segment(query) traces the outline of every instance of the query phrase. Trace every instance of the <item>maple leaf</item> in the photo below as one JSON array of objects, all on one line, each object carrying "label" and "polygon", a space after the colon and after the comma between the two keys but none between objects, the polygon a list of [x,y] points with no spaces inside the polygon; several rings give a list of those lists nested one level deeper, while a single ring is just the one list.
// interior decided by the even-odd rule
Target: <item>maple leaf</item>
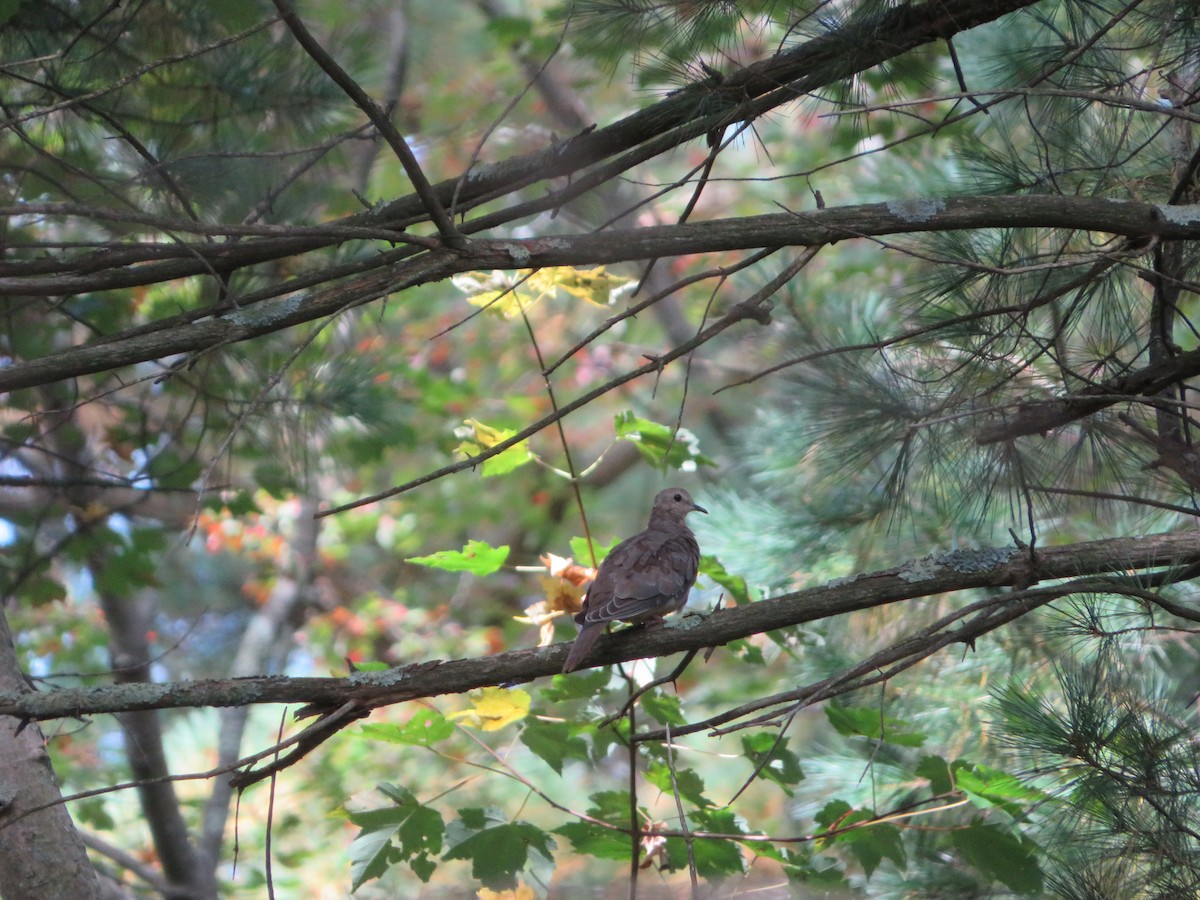
[{"label": "maple leaf", "polygon": [[488,731],[495,731],[524,718],[528,715],[531,699],[527,691],[516,689],[507,689],[496,687],[488,687],[471,694],[472,707],[452,714],[446,718],[463,720],[462,724]]}]

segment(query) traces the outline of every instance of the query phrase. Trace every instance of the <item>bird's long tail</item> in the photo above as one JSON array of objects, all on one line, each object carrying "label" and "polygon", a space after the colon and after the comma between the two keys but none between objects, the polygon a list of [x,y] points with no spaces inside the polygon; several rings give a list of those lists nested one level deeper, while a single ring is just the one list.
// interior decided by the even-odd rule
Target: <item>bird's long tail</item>
[{"label": "bird's long tail", "polygon": [[590,623],[583,626],[576,638],[562,669],[563,674],[567,674],[578,669],[585,659],[595,642],[605,629],[607,623],[602,622],[598,623]]}]

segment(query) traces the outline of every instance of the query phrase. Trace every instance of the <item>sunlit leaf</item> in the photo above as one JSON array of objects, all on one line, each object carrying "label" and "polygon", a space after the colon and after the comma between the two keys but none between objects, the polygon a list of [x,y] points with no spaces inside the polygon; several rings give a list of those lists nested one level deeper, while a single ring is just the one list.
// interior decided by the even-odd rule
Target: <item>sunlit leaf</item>
[{"label": "sunlit leaf", "polygon": [[[457,429],[456,435],[464,440],[455,448],[455,452],[466,458],[474,457],[515,435],[516,431],[487,425],[474,419],[466,419],[464,428]],[[537,458],[529,448],[528,441],[524,440],[482,462],[481,473],[485,478],[506,474]]]},{"label": "sunlit leaf", "polygon": [[583,565],[591,567],[592,563],[592,551],[595,555],[595,565],[599,565],[612,549],[622,540],[618,537],[613,539],[607,544],[601,544],[593,537],[590,552],[587,539],[583,537],[574,537],[570,539],[569,544],[573,557]]},{"label": "sunlit leaf", "polygon": [[462,719],[462,724],[488,731],[495,731],[524,718],[528,715],[531,698],[527,691],[516,689],[508,689],[497,687],[487,687],[471,694],[472,705],[469,709],[450,714],[449,719]]},{"label": "sunlit leaf", "polygon": [[475,272],[463,273],[452,278],[453,284],[466,294],[469,303],[508,318],[517,316],[544,300],[557,297],[559,292],[595,305],[608,308],[616,292],[626,289],[632,282],[631,278],[609,274],[602,265],[588,270],[563,266],[511,272],[496,270],[491,273]]},{"label": "sunlit leaf", "polygon": [[922,745],[927,737],[923,733],[912,730],[910,724],[902,720],[884,716],[879,710],[874,708],[845,706],[836,702],[831,702],[825,706],[826,714],[830,722],[840,734],[848,736],[861,736],[897,745],[913,747]]},{"label": "sunlit leaf", "polygon": [[614,422],[616,438],[632,441],[644,458],[656,468],[672,468],[688,471],[700,466],[715,466],[714,462],[699,452],[699,441],[691,431],[685,428],[673,428],[636,416],[631,410],[616,415]]},{"label": "sunlit leaf", "polygon": [[404,725],[389,723],[368,723],[361,726],[360,733],[367,738],[395,743],[429,747],[451,736],[455,730],[453,724],[440,714],[431,709],[418,709]]},{"label": "sunlit leaf", "polygon": [[606,271],[604,265],[590,269],[579,269],[572,267],[559,267],[543,270],[538,274],[549,273],[553,284],[570,295],[601,307],[609,307],[615,292],[631,285],[633,280],[627,277],[614,275]]},{"label": "sunlit leaf", "polygon": [[955,786],[968,794],[976,805],[981,807],[998,806],[1015,818],[1023,818],[1027,815],[1029,808],[1044,801],[1048,797],[1044,793],[1023,783],[1013,775],[984,765],[976,765],[958,759],[950,766]]},{"label": "sunlit leaf", "polygon": [[751,601],[750,593],[744,578],[728,572],[720,561],[715,556],[705,555],[701,557],[699,572],[707,577],[725,589],[736,604],[743,604]]},{"label": "sunlit leaf", "polygon": [[442,551],[426,556],[405,558],[406,562],[452,572],[466,572],[478,576],[486,576],[499,570],[507,559],[510,549],[507,545],[492,547],[485,542],[473,540],[467,543],[462,551]]}]

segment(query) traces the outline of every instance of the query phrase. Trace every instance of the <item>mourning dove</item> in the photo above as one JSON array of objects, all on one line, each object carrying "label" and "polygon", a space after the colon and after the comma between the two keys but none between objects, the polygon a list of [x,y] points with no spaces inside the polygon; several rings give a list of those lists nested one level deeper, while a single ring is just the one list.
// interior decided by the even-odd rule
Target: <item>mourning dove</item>
[{"label": "mourning dove", "polygon": [[646,529],[618,544],[604,560],[584,599],[583,609],[574,619],[582,627],[563,666],[563,674],[579,669],[594,642],[612,621],[640,622],[661,621],[662,617],[683,608],[698,571],[699,549],[695,536],[685,523],[685,518],[691,511],[708,512],[693,501],[687,491],[680,488],[669,488],[656,494]]}]

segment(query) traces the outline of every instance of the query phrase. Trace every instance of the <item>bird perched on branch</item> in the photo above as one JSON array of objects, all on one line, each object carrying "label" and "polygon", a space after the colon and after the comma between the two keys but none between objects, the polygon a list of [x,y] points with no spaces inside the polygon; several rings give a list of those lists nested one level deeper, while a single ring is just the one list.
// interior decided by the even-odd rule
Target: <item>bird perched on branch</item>
[{"label": "bird perched on branch", "polygon": [[699,562],[699,548],[694,535],[685,522],[686,516],[692,511],[708,512],[693,501],[686,489],[669,488],[656,494],[646,529],[618,544],[604,560],[585,597],[582,611],[574,617],[581,628],[561,671],[565,674],[578,669],[598,637],[612,621],[654,622],[683,607],[697,574]]}]

